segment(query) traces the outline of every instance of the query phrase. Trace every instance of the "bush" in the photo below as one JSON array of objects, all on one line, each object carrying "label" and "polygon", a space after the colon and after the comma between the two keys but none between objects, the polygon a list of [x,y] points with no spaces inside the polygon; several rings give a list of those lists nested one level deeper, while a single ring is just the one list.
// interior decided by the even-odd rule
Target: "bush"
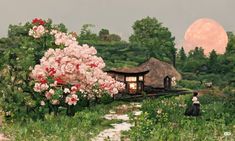
[{"label": "bush", "polygon": [[[102,70],[105,65],[102,58],[96,56],[96,49],[87,45],[79,46],[74,33],[66,33],[66,29],[63,24],[53,25],[51,20],[44,20],[35,18],[30,24],[29,22],[24,25],[14,26],[10,26],[9,33],[9,38],[18,38],[15,42],[17,46],[11,47],[7,47],[8,43],[3,41],[3,46],[4,50],[3,55],[0,60],[1,67],[0,80],[0,93],[1,107],[5,112],[6,116],[14,118],[18,116],[27,115],[27,116],[32,114],[41,117],[48,112],[52,112],[56,113],[64,108],[68,110],[67,113],[71,113],[75,108],[75,106],[80,97],[83,100],[81,105],[85,105],[86,102],[89,107],[89,100],[100,98],[104,93],[113,94],[117,94],[119,88],[123,87],[122,83],[117,82],[105,73]],[[108,97],[106,97],[104,101],[108,102]]]},{"label": "bush", "polygon": [[[51,43],[51,39],[46,36],[42,38],[37,40],[33,40],[32,36],[28,36],[28,32],[34,25],[30,23],[26,23],[25,25],[13,26],[14,25],[9,26],[9,35],[8,40],[0,45],[4,48],[3,56],[2,54],[1,59],[0,65],[1,63],[0,84],[0,96],[3,100],[2,107],[7,114],[7,116],[15,117],[18,115],[23,115],[29,112],[31,108],[35,106],[36,102],[31,97],[33,92],[31,88],[32,84],[30,82],[29,74],[31,67],[37,63],[44,53],[49,47]],[[56,25],[52,25],[50,20],[43,26],[50,28],[53,26],[60,27]],[[13,46],[8,46],[9,44],[7,41],[13,40],[10,44]],[[27,34],[25,33],[27,30]]]},{"label": "bush", "polygon": [[[191,95],[184,95],[175,97],[155,99],[149,100],[144,101],[142,105],[143,114],[138,118],[133,120],[137,123],[129,132],[130,137],[134,141],[139,140],[154,141],[160,140],[179,141],[191,139],[198,140],[217,140],[224,136],[224,132],[231,132],[231,136],[228,136],[228,140],[232,140],[234,137],[234,126],[235,120],[234,114],[235,104],[230,103],[228,99],[224,97],[219,96],[215,96],[216,94],[208,94],[200,97],[201,109],[202,116],[196,117],[189,117],[184,115],[185,110],[187,101],[191,101]],[[146,111],[152,112],[158,117],[153,116],[151,119],[150,116]],[[157,114],[153,112],[157,110]],[[156,119],[157,118],[157,123],[155,119]]]},{"label": "bush", "polygon": [[186,88],[197,90],[205,87],[201,84],[201,82],[200,81],[190,80],[180,80],[178,83],[178,85]]},{"label": "bush", "polygon": [[113,97],[111,97],[108,93],[104,93],[100,98],[100,103],[105,104],[109,104],[113,101]]},{"label": "bush", "polygon": [[130,136],[132,140],[137,141],[143,141],[151,137],[153,134],[154,125],[152,119],[149,119],[149,114],[146,112],[145,112],[140,115],[140,116],[133,120],[135,126],[134,126],[130,132]]}]

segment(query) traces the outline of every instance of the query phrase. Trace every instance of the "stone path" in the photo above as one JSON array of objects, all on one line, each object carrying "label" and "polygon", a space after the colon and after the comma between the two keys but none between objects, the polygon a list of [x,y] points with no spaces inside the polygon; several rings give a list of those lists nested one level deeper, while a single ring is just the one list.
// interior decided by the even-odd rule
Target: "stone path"
[{"label": "stone path", "polygon": [[3,135],[5,134],[0,133],[0,141],[7,141],[10,140]]},{"label": "stone path", "polygon": [[128,122],[129,118],[127,114],[125,114],[129,111],[133,111],[131,112],[136,116],[137,116],[141,114],[141,111],[137,110],[142,106],[138,103],[130,103],[130,105],[121,105],[115,108],[115,111],[110,111],[109,114],[104,115],[104,118],[108,120],[118,119],[119,120],[123,120],[123,122],[114,124],[110,124],[114,127],[112,128],[106,129],[100,133],[96,137],[91,140],[93,141],[121,141],[121,133],[122,131],[126,131],[130,130],[133,125],[132,124]]}]

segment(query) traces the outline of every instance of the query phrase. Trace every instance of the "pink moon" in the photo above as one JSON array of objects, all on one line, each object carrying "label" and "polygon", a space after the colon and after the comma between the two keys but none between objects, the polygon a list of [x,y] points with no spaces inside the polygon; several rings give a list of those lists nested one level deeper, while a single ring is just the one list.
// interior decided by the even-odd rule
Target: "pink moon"
[{"label": "pink moon", "polygon": [[195,49],[195,47],[202,47],[206,56],[209,56],[209,53],[213,50],[215,50],[217,54],[224,54],[226,50],[226,48],[228,41],[228,37],[224,29],[220,24],[213,20],[211,19],[203,18],[197,20],[192,24],[189,27],[185,33],[184,39],[183,46],[186,52],[188,52],[191,50]]}]

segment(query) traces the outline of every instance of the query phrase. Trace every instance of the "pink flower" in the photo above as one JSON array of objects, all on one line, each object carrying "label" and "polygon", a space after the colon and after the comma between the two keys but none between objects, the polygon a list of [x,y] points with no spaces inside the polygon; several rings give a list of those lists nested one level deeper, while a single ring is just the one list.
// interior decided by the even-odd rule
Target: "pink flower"
[{"label": "pink flower", "polygon": [[45,96],[47,99],[51,99],[52,95],[51,93],[47,91],[45,94]]},{"label": "pink flower", "polygon": [[76,66],[71,63],[66,63],[68,64],[65,64],[61,66],[62,72],[67,73],[73,73],[75,71],[76,67]]},{"label": "pink flower", "polygon": [[79,100],[77,95],[75,94],[71,94],[73,95],[68,95],[66,98],[65,102],[69,104],[67,105],[76,105],[78,100]]},{"label": "pink flower", "polygon": [[34,90],[35,92],[39,92],[47,90],[49,87],[46,83],[42,84],[43,83],[35,83]]},{"label": "pink flower", "polygon": [[56,92],[52,89],[51,89],[45,93],[45,97],[48,99],[51,99],[52,95]]},{"label": "pink flower", "polygon": [[44,35],[45,31],[45,27],[44,29],[43,25],[38,25],[40,26],[35,26],[31,29],[30,30],[28,34],[30,35],[28,36],[33,36],[35,38],[39,38]]},{"label": "pink flower", "polygon": [[[79,91],[82,93],[87,93],[91,98],[94,90],[93,86],[97,84],[100,86],[95,93],[103,93],[101,92],[106,91],[111,95],[117,94],[120,89],[121,91],[124,87],[124,84],[116,81],[113,78],[103,71],[105,64],[102,58],[96,56],[97,50],[93,47],[89,47],[88,45],[84,45],[80,46],[72,34],[65,33],[55,30],[50,31],[50,36],[54,36],[56,45],[62,45],[66,47],[62,49],[56,48],[58,49],[50,49],[46,52],[40,61],[40,64],[35,66],[31,73],[31,77],[37,82],[41,82],[42,85],[35,85],[35,91],[40,92],[48,89],[48,85],[54,89],[55,89],[59,86],[66,87],[64,90],[64,93],[75,95]],[[32,29],[32,36],[35,31],[42,31],[42,27],[37,26]],[[49,100],[54,93],[50,92],[45,92],[45,97]],[[72,85],[69,91],[67,84]],[[49,80],[53,79],[54,83]]]},{"label": "pink flower", "polygon": [[36,92],[41,92],[41,84],[39,83],[35,83],[34,90]]},{"label": "pink flower", "polygon": [[79,89],[75,86],[72,86],[71,89],[71,93],[75,94],[78,90]]},{"label": "pink flower", "polygon": [[55,92],[53,89],[50,89],[49,92],[50,93],[53,95]]}]

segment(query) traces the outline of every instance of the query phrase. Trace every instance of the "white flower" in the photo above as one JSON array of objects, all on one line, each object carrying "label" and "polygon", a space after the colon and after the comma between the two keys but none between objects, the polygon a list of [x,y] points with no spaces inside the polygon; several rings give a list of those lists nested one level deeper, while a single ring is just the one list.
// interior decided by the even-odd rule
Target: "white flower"
[{"label": "white flower", "polygon": [[70,93],[70,90],[67,88],[65,88],[64,91],[64,93]]},{"label": "white flower", "polygon": [[55,92],[52,88],[51,90],[50,88],[49,93],[54,94]]},{"label": "white flower", "polygon": [[40,104],[41,106],[45,106],[45,102],[43,101],[41,101]]},{"label": "white flower", "polygon": [[231,132],[224,132],[224,136],[230,136],[231,134]]},{"label": "white flower", "polygon": [[159,114],[163,113],[162,112],[162,109],[158,109],[157,112]]}]

